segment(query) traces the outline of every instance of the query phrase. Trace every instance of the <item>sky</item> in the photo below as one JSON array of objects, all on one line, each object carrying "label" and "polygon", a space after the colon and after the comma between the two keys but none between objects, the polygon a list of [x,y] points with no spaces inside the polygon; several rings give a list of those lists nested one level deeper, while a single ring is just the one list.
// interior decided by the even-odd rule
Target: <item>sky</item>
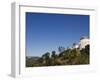
[{"label": "sky", "polygon": [[56,51],[58,54],[58,47],[61,46],[66,47],[64,48],[71,47],[74,42],[78,43],[80,39],[80,37],[84,36],[88,36],[89,38],[89,15],[83,15],[67,14],[61,14],[45,13],[40,13],[26,12],[26,55],[29,56],[43,56],[41,55],[47,52],[51,52],[50,53],[53,51]]}]

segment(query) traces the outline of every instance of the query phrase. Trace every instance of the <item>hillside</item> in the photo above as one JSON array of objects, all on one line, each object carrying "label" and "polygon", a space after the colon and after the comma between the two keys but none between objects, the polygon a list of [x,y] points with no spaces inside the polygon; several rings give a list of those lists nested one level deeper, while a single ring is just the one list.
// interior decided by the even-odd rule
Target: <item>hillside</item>
[{"label": "hillside", "polygon": [[71,49],[65,49],[61,47],[60,49],[59,47],[59,54],[56,54],[56,51],[52,51],[51,53],[47,52],[40,57],[36,57],[34,56],[30,57],[26,57],[26,67],[33,67],[46,66],[50,66],[65,65],[76,65],[89,64],[89,55],[90,57],[89,50],[90,49],[88,44],[86,47],[85,45],[85,48],[81,50],[77,48]]}]

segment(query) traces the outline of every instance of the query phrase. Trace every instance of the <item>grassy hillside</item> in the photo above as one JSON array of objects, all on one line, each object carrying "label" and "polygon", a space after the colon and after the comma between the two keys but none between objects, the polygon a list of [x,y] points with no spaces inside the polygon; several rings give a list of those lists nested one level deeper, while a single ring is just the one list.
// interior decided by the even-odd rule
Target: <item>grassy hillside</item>
[{"label": "grassy hillside", "polygon": [[52,51],[51,53],[47,52],[40,57],[28,57],[30,58],[26,57],[26,67],[36,67],[40,66],[38,67],[43,66],[50,66],[65,65],[76,65],[89,64],[90,60],[89,62],[89,54],[90,56],[89,51],[89,45],[88,45],[84,48],[86,49],[79,50],[81,49],[76,48],[78,49],[66,49],[62,47],[60,47],[58,48],[59,52],[59,54],[56,54],[56,51]]}]

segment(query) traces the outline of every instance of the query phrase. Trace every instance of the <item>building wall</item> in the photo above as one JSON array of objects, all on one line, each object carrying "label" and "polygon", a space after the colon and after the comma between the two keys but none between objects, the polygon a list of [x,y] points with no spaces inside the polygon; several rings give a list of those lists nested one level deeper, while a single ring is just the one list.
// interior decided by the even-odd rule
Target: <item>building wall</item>
[{"label": "building wall", "polygon": [[87,38],[83,39],[81,39],[79,43],[79,46],[80,50],[84,48],[85,48],[85,46],[89,44],[89,39]]}]

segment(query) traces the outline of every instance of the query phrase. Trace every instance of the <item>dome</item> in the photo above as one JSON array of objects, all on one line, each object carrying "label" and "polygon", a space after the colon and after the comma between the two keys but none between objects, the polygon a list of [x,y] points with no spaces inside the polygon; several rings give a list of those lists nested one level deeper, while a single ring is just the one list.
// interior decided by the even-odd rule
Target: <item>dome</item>
[{"label": "dome", "polygon": [[83,36],[79,39],[81,40],[86,39],[90,39],[88,37],[84,36]]}]

